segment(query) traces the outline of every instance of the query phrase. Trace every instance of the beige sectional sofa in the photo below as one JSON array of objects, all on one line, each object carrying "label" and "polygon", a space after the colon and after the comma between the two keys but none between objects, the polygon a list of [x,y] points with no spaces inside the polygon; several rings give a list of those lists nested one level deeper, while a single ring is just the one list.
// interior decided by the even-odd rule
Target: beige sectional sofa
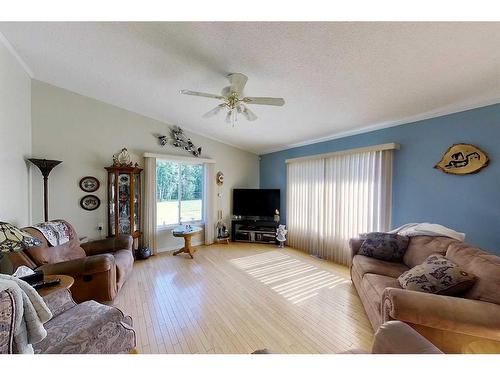
[{"label": "beige sectional sofa", "polygon": [[[468,353],[473,346],[475,353],[483,348],[500,348],[500,257],[488,253],[478,248],[446,237],[417,236],[411,238],[402,263],[387,262],[357,254],[363,240],[353,238],[350,242],[352,255],[351,276],[353,283],[357,290],[369,319],[375,332],[385,321],[398,320],[406,322],[445,353]],[[402,289],[397,279],[402,273],[421,263],[430,255],[436,253],[442,254],[468,272],[478,277],[473,287],[462,296],[455,297],[412,291]]]}]

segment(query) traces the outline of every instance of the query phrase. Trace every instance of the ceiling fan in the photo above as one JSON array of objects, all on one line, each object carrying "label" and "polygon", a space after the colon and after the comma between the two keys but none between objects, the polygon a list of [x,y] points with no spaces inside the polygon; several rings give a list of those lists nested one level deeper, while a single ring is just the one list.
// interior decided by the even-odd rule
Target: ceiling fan
[{"label": "ceiling fan", "polygon": [[222,110],[227,109],[226,122],[234,125],[237,120],[238,113],[242,115],[248,120],[253,122],[257,117],[245,104],[271,105],[274,106],[282,106],[286,103],[283,98],[262,97],[243,97],[243,89],[248,79],[248,77],[241,73],[233,73],[226,75],[230,82],[230,86],[224,88],[221,95],[212,94],[188,90],[181,90],[180,93],[190,95],[212,98],[224,101],[201,117],[208,118],[215,116]]}]

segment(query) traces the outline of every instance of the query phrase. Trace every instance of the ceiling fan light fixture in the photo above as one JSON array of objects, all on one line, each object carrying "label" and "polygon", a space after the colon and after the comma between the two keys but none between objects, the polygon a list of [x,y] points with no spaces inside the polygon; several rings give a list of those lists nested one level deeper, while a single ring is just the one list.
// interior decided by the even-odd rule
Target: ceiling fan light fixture
[{"label": "ceiling fan light fixture", "polygon": [[180,90],[182,94],[198,96],[218,99],[224,102],[203,115],[204,118],[208,118],[216,115],[221,109],[225,108],[229,109],[226,115],[226,122],[232,124],[233,128],[239,114],[243,114],[248,121],[255,121],[258,117],[243,104],[250,104],[278,106],[283,106],[285,102],[283,98],[263,97],[243,97],[243,90],[246,84],[248,78],[243,73],[230,73],[227,77],[232,85],[223,90],[223,95],[218,95],[188,90]]}]

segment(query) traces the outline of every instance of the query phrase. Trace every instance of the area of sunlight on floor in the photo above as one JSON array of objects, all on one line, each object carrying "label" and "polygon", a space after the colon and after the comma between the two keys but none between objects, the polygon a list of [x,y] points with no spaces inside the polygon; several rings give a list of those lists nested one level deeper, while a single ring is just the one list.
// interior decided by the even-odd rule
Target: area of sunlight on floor
[{"label": "area of sunlight on floor", "polygon": [[231,261],[235,266],[266,285],[289,301],[295,304],[309,299],[319,294],[320,291],[326,289],[332,289],[341,284],[349,281],[344,278],[327,271],[321,270],[316,267],[278,251],[271,251],[265,253],[233,259]]}]

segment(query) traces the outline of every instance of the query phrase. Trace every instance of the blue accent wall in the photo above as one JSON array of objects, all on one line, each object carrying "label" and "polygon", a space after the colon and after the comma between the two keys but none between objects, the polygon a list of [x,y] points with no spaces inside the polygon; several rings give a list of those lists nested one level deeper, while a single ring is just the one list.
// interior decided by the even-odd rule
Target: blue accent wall
[{"label": "blue accent wall", "polygon": [[[261,156],[260,167],[260,188],[281,188],[281,214],[284,222],[286,217],[286,159],[374,145],[395,142],[401,144],[401,149],[395,151],[393,176],[393,196],[392,223],[393,227],[412,222],[427,222],[438,223],[462,232],[466,232],[466,241],[500,255],[500,103],[475,109],[361,134],[294,148]],[[477,146],[489,155],[490,165],[478,173],[462,176],[447,174],[433,167],[453,143],[469,143]]]}]

